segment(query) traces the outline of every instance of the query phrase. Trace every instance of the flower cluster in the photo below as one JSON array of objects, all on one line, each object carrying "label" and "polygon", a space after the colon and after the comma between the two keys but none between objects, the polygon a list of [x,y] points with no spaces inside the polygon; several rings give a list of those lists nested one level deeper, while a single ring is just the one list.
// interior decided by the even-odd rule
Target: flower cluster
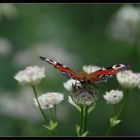
[{"label": "flower cluster", "polygon": [[124,40],[124,41],[133,42],[136,38],[138,34],[139,30],[140,22],[140,11],[139,7],[136,7],[132,5],[128,4],[127,5],[123,5],[116,14],[114,18],[111,23],[110,30],[111,28],[111,33],[114,38]]},{"label": "flower cluster", "polygon": [[[40,97],[39,95],[38,99],[42,109],[45,109],[54,107],[54,105],[56,105],[60,103],[61,103],[62,100],[64,100],[64,96],[60,93],[56,92],[49,92],[44,94],[43,93]],[[34,98],[35,107],[36,105],[38,108],[38,104],[36,99]]]},{"label": "flower cluster", "polygon": [[104,99],[106,100],[108,104],[117,104],[122,100],[123,96],[123,92],[119,90],[112,90],[108,92],[107,91],[105,95],[103,95]]},{"label": "flower cluster", "polygon": [[1,19],[1,18],[5,17],[11,19],[16,17],[17,15],[17,10],[14,4],[10,3],[1,3],[0,6],[0,21]]},{"label": "flower cluster", "polygon": [[39,83],[42,79],[43,78],[45,77],[45,70],[44,66],[43,68],[41,68],[37,66],[29,66],[27,67],[23,70],[19,71],[14,77],[20,84],[24,86],[25,85],[35,85]]},{"label": "flower cluster", "polygon": [[140,89],[140,73],[134,73],[130,70],[126,70],[119,72],[116,76],[118,81],[121,85],[123,87],[127,89],[131,89],[135,87],[139,87]]}]

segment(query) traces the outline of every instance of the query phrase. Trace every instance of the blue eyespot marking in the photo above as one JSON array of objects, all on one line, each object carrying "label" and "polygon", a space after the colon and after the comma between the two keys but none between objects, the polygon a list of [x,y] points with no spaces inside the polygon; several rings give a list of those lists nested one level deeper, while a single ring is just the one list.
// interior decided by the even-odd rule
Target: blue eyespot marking
[{"label": "blue eyespot marking", "polygon": [[66,72],[61,72],[63,76],[67,78],[71,78],[71,74],[70,74]]}]

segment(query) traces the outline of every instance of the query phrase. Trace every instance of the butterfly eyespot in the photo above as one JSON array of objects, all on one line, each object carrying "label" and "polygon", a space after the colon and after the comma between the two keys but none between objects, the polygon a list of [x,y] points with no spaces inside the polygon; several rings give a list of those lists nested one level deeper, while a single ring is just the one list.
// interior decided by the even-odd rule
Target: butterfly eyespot
[{"label": "butterfly eyespot", "polygon": [[61,72],[63,76],[67,78],[71,78],[71,74],[70,74],[66,72]]},{"label": "butterfly eyespot", "polygon": [[105,80],[113,76],[109,74],[104,74],[106,75],[101,75],[97,76],[97,78],[101,78]]},{"label": "butterfly eyespot", "polygon": [[116,65],[114,66],[116,67],[120,67],[122,65],[120,64]]}]

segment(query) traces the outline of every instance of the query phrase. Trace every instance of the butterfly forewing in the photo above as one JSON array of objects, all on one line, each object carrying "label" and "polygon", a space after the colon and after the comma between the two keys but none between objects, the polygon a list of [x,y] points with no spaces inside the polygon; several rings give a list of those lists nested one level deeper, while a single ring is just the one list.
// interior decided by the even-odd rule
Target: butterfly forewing
[{"label": "butterfly forewing", "polygon": [[94,81],[107,80],[108,79],[120,71],[129,67],[129,65],[127,64],[117,64],[119,65],[114,65],[110,67],[106,68],[102,68],[102,69],[96,71],[89,74],[87,74],[87,79],[90,81]]},{"label": "butterfly forewing", "polygon": [[71,78],[76,80],[80,80],[79,74],[73,70],[62,64],[57,62],[50,59],[44,58],[45,57],[40,57],[42,61],[43,60],[52,65],[57,69],[63,73],[61,74],[67,78]]}]

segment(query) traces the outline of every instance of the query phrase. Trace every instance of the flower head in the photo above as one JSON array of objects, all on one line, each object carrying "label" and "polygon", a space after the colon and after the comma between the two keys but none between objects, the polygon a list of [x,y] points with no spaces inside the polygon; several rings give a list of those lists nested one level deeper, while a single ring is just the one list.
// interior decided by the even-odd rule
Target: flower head
[{"label": "flower head", "polygon": [[[49,93],[42,94],[42,95],[38,97],[39,102],[42,109],[52,108],[54,105],[61,103],[62,100],[64,100],[64,95],[60,93],[56,92],[47,92]],[[34,98],[35,107],[36,105],[38,108],[38,104],[36,99]]]},{"label": "flower head", "polygon": [[[71,94],[71,98],[74,103],[78,105],[89,105],[93,103],[94,103],[97,98],[95,97],[97,97],[96,93],[96,89],[92,87],[92,85],[87,83],[86,84],[82,84],[81,86],[74,85],[73,88],[73,90]],[[70,99],[69,102],[73,105],[74,105],[71,101]]]},{"label": "flower head", "polygon": [[2,17],[5,16],[5,17],[10,19],[11,17],[11,19],[16,17],[18,13],[17,14],[17,10],[14,4],[10,3],[12,4],[8,3],[4,3],[2,4],[1,2],[0,7],[0,21]]},{"label": "flower head", "polygon": [[135,7],[131,5],[123,5],[125,6],[121,7],[117,14],[117,17],[122,20],[123,20],[132,24],[136,24],[140,22],[140,9]]},{"label": "flower head", "polygon": [[106,100],[108,104],[117,104],[118,103],[122,100],[123,96],[123,92],[119,90],[111,90],[110,92],[106,92],[105,96],[104,94],[103,96],[105,100]]},{"label": "flower head", "polygon": [[140,83],[140,74],[136,73],[134,73],[130,70],[126,70],[119,72],[116,76],[118,81],[122,86],[123,87],[129,89],[136,87],[137,87],[138,83]]},{"label": "flower head", "polygon": [[43,78],[45,77],[45,68],[43,67],[41,68],[37,66],[29,66],[27,67],[23,70],[19,71],[14,77],[21,85],[35,85],[39,83],[42,79]]},{"label": "flower head", "polygon": [[110,26],[111,32],[111,36],[115,37],[114,38],[130,42],[136,41],[134,40],[137,38],[139,30],[140,30],[139,25],[140,27],[140,10],[139,8],[129,4],[130,5],[126,4],[128,5],[123,5],[116,14],[110,25],[112,26]]}]

